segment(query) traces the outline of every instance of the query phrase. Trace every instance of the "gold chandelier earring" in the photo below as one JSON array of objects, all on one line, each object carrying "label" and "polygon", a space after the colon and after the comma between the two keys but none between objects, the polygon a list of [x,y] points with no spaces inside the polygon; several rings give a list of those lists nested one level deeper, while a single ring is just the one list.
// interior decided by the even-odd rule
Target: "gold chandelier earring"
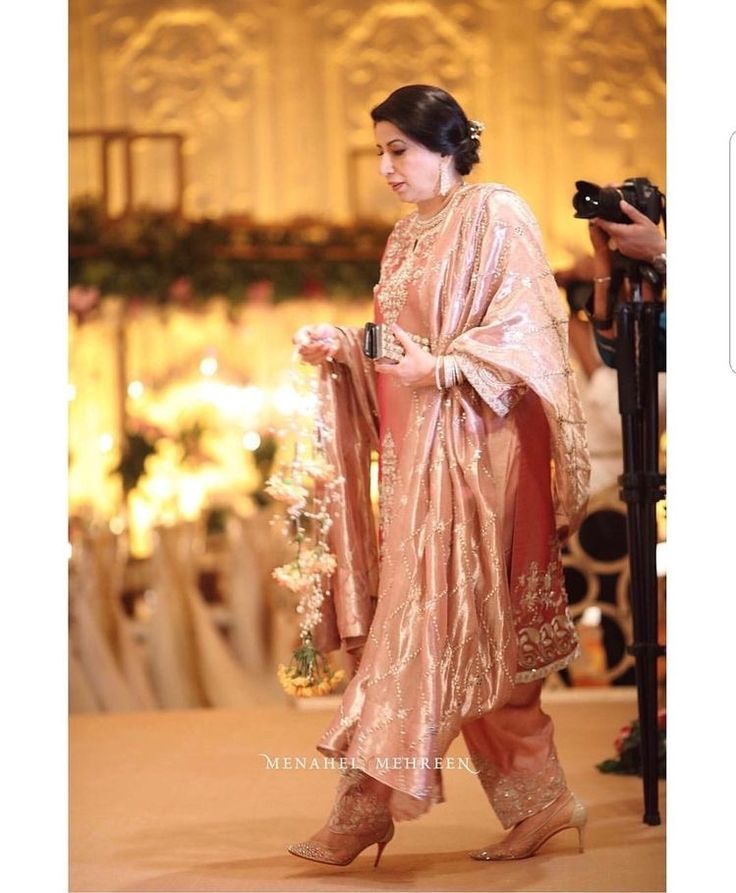
[{"label": "gold chandelier earring", "polygon": [[449,192],[450,186],[450,178],[447,166],[440,162],[439,173],[439,194],[444,197]]}]

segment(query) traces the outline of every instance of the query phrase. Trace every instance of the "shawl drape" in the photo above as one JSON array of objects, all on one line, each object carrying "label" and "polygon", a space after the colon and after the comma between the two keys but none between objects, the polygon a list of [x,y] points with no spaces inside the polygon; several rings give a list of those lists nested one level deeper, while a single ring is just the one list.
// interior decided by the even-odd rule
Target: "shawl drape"
[{"label": "shawl drape", "polygon": [[[321,376],[322,397],[334,433],[327,454],[345,479],[330,538],[340,569],[324,611],[323,642],[365,640],[365,652],[331,725],[317,746],[325,754],[345,756],[413,801],[417,814],[443,798],[438,761],[464,723],[505,703],[516,684],[542,677],[573,659],[578,642],[567,608],[560,556],[560,541],[579,525],[586,505],[589,470],[584,421],[568,356],[567,315],[543,250],[538,225],[523,199],[503,185],[462,186],[440,213],[426,222],[413,213],[397,223],[388,241],[376,290],[376,320],[428,338],[433,355],[455,354],[466,381],[444,392],[432,387],[403,387],[396,379],[377,375],[360,351],[360,331],[343,329],[343,362],[325,368]],[[370,522],[369,460],[377,445],[380,453],[380,541]]]}]

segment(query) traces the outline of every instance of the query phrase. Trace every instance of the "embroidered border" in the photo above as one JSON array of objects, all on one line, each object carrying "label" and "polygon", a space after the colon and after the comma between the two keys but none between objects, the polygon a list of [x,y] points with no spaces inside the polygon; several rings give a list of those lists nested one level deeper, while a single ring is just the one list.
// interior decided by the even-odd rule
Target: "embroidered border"
[{"label": "embroidered border", "polygon": [[542,667],[534,668],[529,670],[517,671],[515,678],[516,683],[524,683],[536,681],[545,678],[552,673],[565,668],[580,656],[580,649],[578,644],[573,651],[568,655]]},{"label": "embroidered border", "polygon": [[505,773],[487,759],[476,754],[470,754],[474,765],[478,772],[478,777],[491,805],[506,830],[526,818],[539,812],[556,799],[567,787],[565,776],[557,756],[556,750],[553,748],[544,767],[534,772],[510,771]]}]

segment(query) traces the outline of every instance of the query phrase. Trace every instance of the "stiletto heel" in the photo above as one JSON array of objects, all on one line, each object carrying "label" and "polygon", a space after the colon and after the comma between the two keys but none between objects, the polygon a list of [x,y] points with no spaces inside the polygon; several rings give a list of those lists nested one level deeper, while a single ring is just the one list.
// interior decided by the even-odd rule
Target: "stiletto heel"
[{"label": "stiletto heel", "polygon": [[378,866],[382,853],[385,847],[390,841],[394,834],[394,826],[392,822],[384,839],[378,842],[377,853],[374,865],[374,869]]},{"label": "stiletto heel", "polygon": [[353,841],[346,841],[344,846],[336,846],[312,839],[289,846],[288,851],[298,857],[325,864],[344,866],[350,864],[362,851],[375,844],[379,845],[373,867],[377,867],[384,849],[394,835],[394,826],[387,804],[365,789],[363,783],[366,776],[359,770],[347,770],[339,786],[334,806],[326,828],[334,835],[353,836]]},{"label": "stiletto heel", "polygon": [[584,830],[587,820],[587,808],[572,794],[567,792],[542,811],[550,810],[545,820],[542,824],[527,832],[523,821],[514,827],[502,843],[488,846],[484,849],[470,853],[471,858],[486,861],[496,861],[528,858],[536,853],[551,838],[562,831],[574,828],[578,834],[579,853],[583,853],[583,840]]},{"label": "stiletto heel", "polygon": [[[575,827],[578,833],[578,838],[579,852],[584,853],[584,833],[587,820],[587,809],[584,804],[577,800],[573,794],[574,806],[570,818],[568,827]],[[564,828],[559,829],[564,831]]]}]

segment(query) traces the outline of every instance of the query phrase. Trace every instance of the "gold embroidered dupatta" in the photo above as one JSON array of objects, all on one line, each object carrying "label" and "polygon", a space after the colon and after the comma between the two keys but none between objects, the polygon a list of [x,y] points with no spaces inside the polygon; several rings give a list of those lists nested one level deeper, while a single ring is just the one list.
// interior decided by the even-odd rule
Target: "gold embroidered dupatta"
[{"label": "gold embroidered dupatta", "polygon": [[381,557],[376,611],[369,631],[367,621],[374,603],[367,570],[375,557],[375,541],[360,516],[369,508],[364,489],[352,500],[348,491],[333,530],[338,562],[361,570],[359,587],[339,580],[334,593],[335,607],[360,623],[332,625],[343,639],[368,633],[363,659],[332,724],[317,746],[323,753],[353,758],[367,772],[409,796],[419,813],[443,798],[437,763],[464,722],[506,703],[515,684],[543,676],[573,659],[577,642],[566,604],[558,539],[579,524],[585,506],[589,469],[583,419],[568,359],[566,315],[542,248],[537,224],[524,202],[507,188],[490,184],[460,188],[444,212],[424,225],[413,215],[398,222],[388,242],[377,292],[376,318],[429,338],[433,354],[455,353],[467,382],[442,394],[434,388],[408,388],[382,376],[375,387],[354,330],[345,334],[348,359],[334,378],[326,371],[321,380],[336,429],[329,448],[331,461],[353,463],[364,479],[369,441],[361,425],[379,409],[381,462]]}]

